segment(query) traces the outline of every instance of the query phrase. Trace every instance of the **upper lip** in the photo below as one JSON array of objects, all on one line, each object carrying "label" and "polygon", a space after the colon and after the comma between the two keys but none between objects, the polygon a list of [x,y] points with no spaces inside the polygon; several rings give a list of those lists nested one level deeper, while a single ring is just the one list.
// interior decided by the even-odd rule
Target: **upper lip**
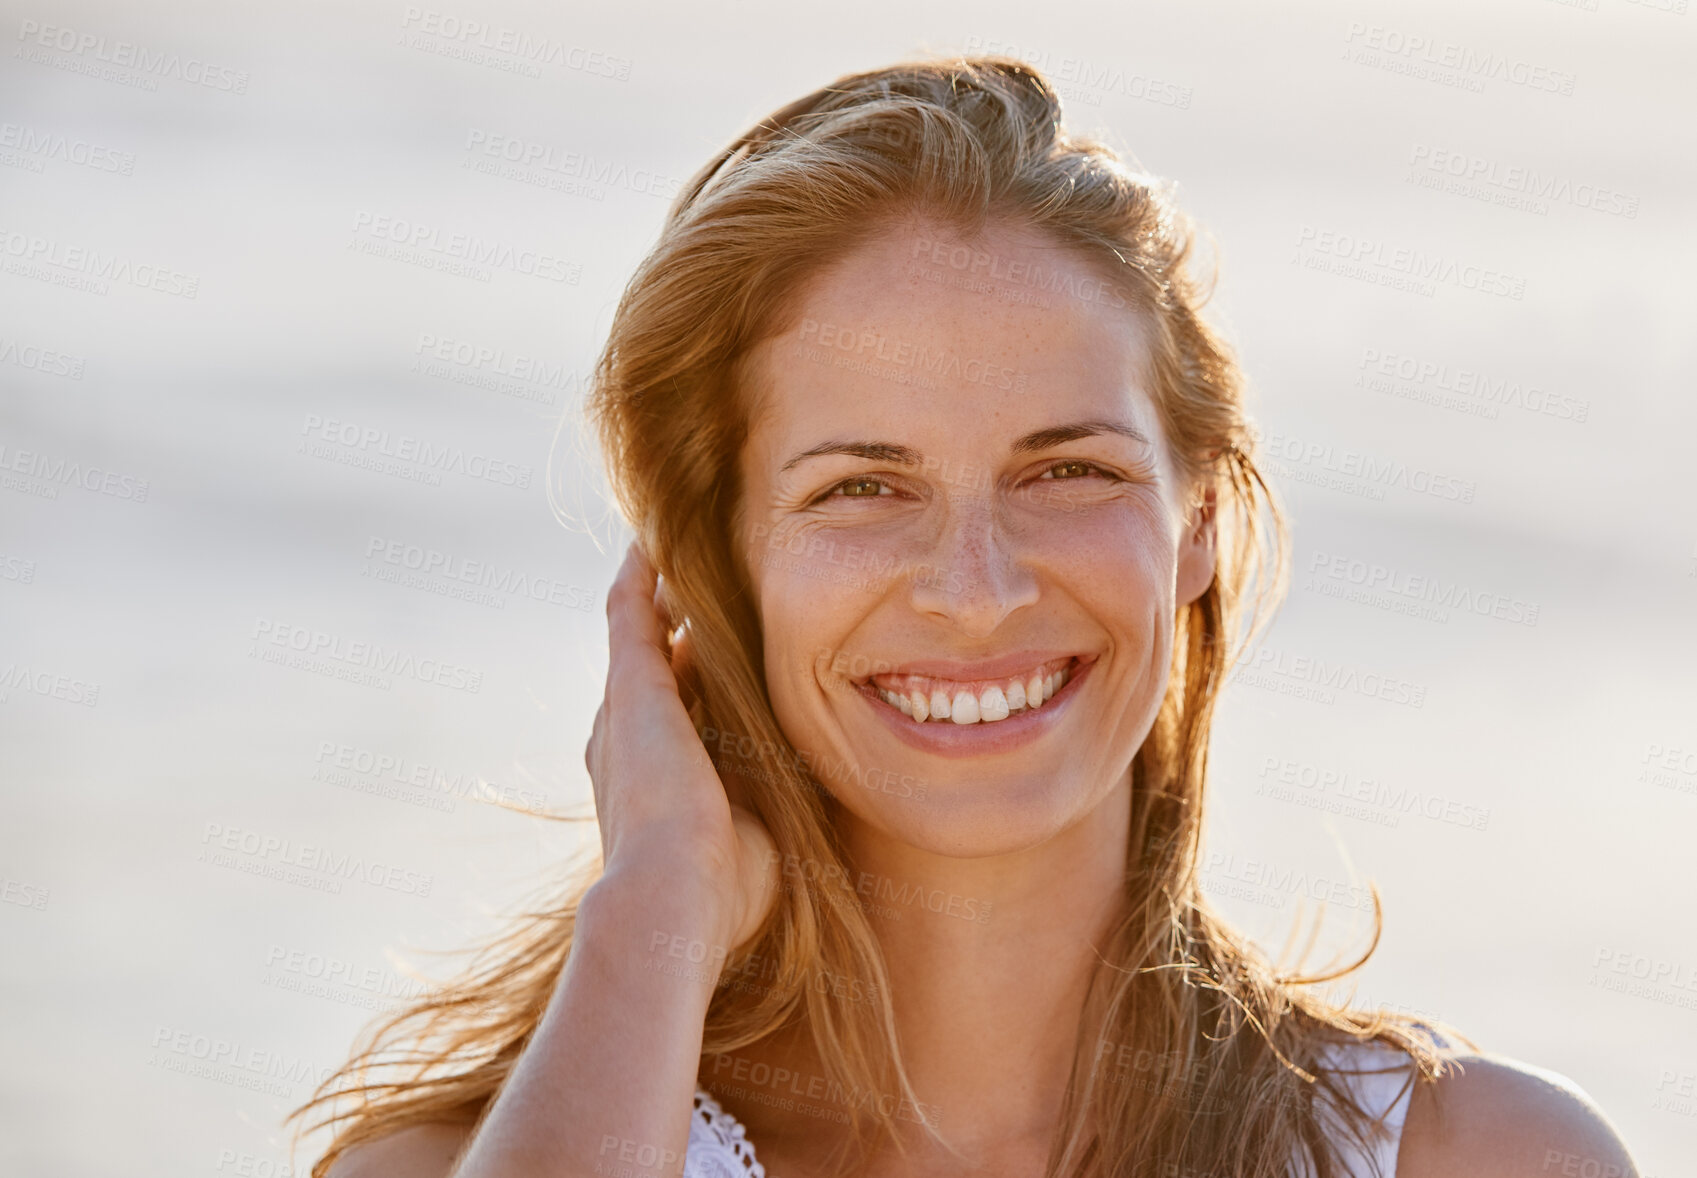
[{"label": "upper lip", "polygon": [[1051,650],[1028,650],[1013,652],[990,659],[971,661],[940,659],[913,660],[899,663],[872,659],[870,669],[854,678],[854,683],[863,684],[878,675],[906,675],[969,682],[1007,678],[1028,672],[1042,664],[1062,659],[1077,658],[1081,665],[1092,661],[1094,656],[1075,651]]}]

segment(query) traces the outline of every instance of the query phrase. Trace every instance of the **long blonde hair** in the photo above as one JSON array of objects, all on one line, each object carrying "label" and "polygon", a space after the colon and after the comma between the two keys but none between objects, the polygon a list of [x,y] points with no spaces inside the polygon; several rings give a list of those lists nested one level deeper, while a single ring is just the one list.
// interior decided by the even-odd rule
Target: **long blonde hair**
[{"label": "long blonde hair", "polygon": [[[696,174],[671,208],[658,242],[624,290],[586,402],[604,452],[616,501],[669,587],[673,623],[688,617],[701,682],[701,723],[737,739],[708,743],[721,774],[733,777],[784,855],[815,867],[786,885],[759,935],[727,963],[727,979],[750,961],[772,964],[760,986],[720,985],[706,1016],[702,1069],[801,1020],[825,1069],[824,1089],[840,1094],[891,1094],[922,1108],[905,1076],[879,944],[863,911],[831,819],[830,782],[815,778],[779,729],[764,688],[761,635],[747,568],[735,545],[742,499],[738,464],[750,413],[745,357],[785,323],[801,283],[900,216],[919,213],[971,237],[993,221],[1031,228],[1110,269],[1150,328],[1154,398],[1182,475],[1217,492],[1218,565],[1208,590],[1177,614],[1171,678],[1153,729],[1132,762],[1132,820],[1120,921],[1104,945],[1079,1025],[1074,1067],[1047,1172],[1058,1175],[1282,1175],[1305,1147],[1320,1178],[1342,1173],[1332,1137],[1338,1126],[1361,1142],[1373,1132],[1319,1056],[1326,1043],[1375,1038],[1406,1051],[1425,1081],[1444,1070],[1425,1027],[1404,1015],[1351,1011],[1312,988],[1358,968],[1378,944],[1377,890],[1373,942],[1354,964],[1313,976],[1282,972],[1210,908],[1197,876],[1212,711],[1231,666],[1264,625],[1287,584],[1288,540],[1281,508],[1257,468],[1240,370],[1221,337],[1200,317],[1208,285],[1192,273],[1194,230],[1163,184],[1130,168],[1108,145],[1064,131],[1059,100],[1041,73],[1013,59],[992,56],[912,61],[842,78],[763,119]],[[474,1123],[499,1090],[540,1019],[571,948],[577,902],[596,874],[592,864],[489,944],[463,976],[369,1028],[362,1048],[289,1119],[335,1100],[337,1133],[314,1178],[351,1145],[416,1123]],[[890,1100],[845,1099],[845,1172],[898,1129]],[[1103,1072],[1102,1044],[1139,1061],[1135,1081]],[[865,988],[813,984],[820,978],[865,979]]]}]

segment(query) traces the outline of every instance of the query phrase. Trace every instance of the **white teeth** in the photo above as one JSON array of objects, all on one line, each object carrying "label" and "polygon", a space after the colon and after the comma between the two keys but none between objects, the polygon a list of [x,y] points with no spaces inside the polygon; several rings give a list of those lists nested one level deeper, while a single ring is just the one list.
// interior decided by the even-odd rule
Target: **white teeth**
[{"label": "white teeth", "polygon": [[1012,679],[1004,685],[994,683],[975,695],[963,688],[950,695],[940,688],[927,695],[917,688],[902,694],[874,685],[881,700],[918,722],[949,720],[960,725],[994,722],[1008,718],[1011,714],[1040,707],[1069,681],[1071,665],[1046,675],[1033,674],[1026,680]]}]

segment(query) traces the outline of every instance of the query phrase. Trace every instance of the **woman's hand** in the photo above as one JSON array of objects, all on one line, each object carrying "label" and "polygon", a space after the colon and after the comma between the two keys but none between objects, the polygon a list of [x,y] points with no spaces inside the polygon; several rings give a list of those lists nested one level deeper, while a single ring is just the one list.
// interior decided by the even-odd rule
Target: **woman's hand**
[{"label": "woman's hand", "polygon": [[690,718],[697,693],[686,625],[669,645],[655,570],[634,541],[608,593],[609,667],[604,700],[595,717],[586,753],[602,840],[604,875],[598,886],[702,888],[730,952],[753,937],[777,897],[777,849],[769,833],[749,810],[732,802]]}]

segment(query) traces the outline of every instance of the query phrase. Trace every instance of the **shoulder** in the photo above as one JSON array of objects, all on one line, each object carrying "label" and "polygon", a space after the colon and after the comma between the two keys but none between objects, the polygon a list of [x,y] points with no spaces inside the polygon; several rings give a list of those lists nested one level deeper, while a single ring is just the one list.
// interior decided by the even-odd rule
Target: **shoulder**
[{"label": "shoulder", "polygon": [[1435,1083],[1415,1084],[1407,1115],[1396,1170],[1397,1178],[1637,1178],[1637,1171],[1622,1140],[1597,1105],[1572,1081],[1557,1073],[1498,1056],[1455,1051],[1444,1054],[1450,1066]]},{"label": "shoulder", "polygon": [[355,1145],[337,1158],[327,1172],[327,1178],[446,1178],[450,1173],[461,1149],[472,1133],[473,1126],[432,1123],[407,1127]]}]

